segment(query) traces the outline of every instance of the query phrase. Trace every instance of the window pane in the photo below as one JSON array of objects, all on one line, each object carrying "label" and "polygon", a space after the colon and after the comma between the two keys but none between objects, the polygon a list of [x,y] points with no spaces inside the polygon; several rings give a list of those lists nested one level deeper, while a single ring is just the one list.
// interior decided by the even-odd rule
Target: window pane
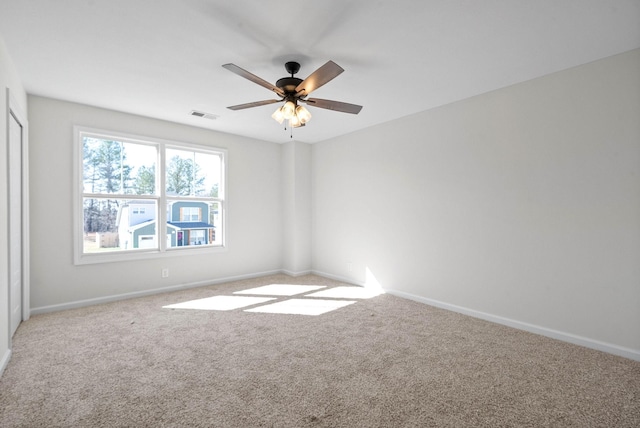
[{"label": "window pane", "polygon": [[89,137],[84,136],[83,141],[83,193],[128,194],[138,194],[151,195],[155,194],[157,149],[155,146]]},{"label": "window pane", "polygon": [[222,230],[220,202],[208,202],[188,200],[173,200],[168,202],[167,207],[167,248],[187,247],[195,245],[201,245],[218,246],[222,245]]},{"label": "window pane", "polygon": [[205,196],[218,197],[219,193],[221,170],[221,157],[218,155],[203,153],[194,151],[173,149],[166,149],[166,189],[167,195],[180,196]]},{"label": "window pane", "polygon": [[100,253],[104,252],[133,250],[141,248],[158,248],[156,225],[157,202],[153,200],[123,200],[96,198],[83,198],[83,219],[84,223],[83,246],[83,253]]}]

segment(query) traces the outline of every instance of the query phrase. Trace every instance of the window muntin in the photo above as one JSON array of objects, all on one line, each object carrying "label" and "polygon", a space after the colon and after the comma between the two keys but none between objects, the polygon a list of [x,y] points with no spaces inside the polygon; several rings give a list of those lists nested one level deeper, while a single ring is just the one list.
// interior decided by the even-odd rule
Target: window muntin
[{"label": "window muntin", "polygon": [[[224,206],[223,193],[225,151],[201,146],[121,135],[76,127],[78,179],[79,185],[76,229],[82,237],[76,240],[76,263],[86,263],[130,259],[132,255],[146,257],[177,251],[202,250],[206,248],[223,248],[223,216]],[[175,215],[171,211],[173,206],[179,209]],[[166,210],[159,210],[159,206],[167,206]]]}]

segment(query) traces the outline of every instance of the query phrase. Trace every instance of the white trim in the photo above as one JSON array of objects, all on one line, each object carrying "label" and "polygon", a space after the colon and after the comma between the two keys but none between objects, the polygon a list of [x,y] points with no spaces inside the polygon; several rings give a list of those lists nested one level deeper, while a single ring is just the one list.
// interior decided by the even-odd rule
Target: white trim
[{"label": "white trim", "polygon": [[0,377],[1,377],[9,362],[11,358],[12,353],[11,349],[6,349],[5,353],[0,361]]},{"label": "white trim", "polygon": [[292,277],[297,277],[307,275],[312,273],[312,271],[311,270],[299,271],[281,270],[281,273],[285,274]]},{"label": "white trim", "polygon": [[[392,289],[384,289],[385,293],[399,297],[415,301],[499,324],[577,345],[623,357],[640,362],[640,351],[571,334],[482,312]],[[148,290],[109,296],[35,308],[30,311],[34,315],[89,306],[174,291],[185,289],[201,287],[277,274],[285,274],[293,277],[312,274],[356,285],[364,286],[364,283],[348,278],[330,274],[315,270],[294,272],[286,270],[274,270],[262,272],[177,285]]]},{"label": "white trim", "polygon": [[[168,201],[166,196],[166,192],[163,190],[160,193],[157,207],[156,218],[157,219],[156,232],[159,236],[163,234],[163,232],[169,232],[167,227],[168,225],[167,213]],[[157,155],[156,180],[156,189],[162,189],[166,189],[166,179],[165,175],[166,161],[166,144],[162,150],[159,146],[158,148]],[[167,246],[166,239],[159,239],[158,248],[161,254],[167,254],[167,250],[171,247]]]},{"label": "white trim", "polygon": [[[76,264],[81,265],[99,263],[105,263],[164,258],[177,256],[200,255],[207,253],[219,253],[228,251],[227,247],[217,246],[186,246],[184,247],[176,247],[168,249],[166,252],[162,252],[157,249],[143,249],[117,250],[105,253],[85,254],[81,260]],[[199,251],[196,253],[193,251]]]},{"label": "white trim", "polygon": [[640,350],[636,350],[584,337],[539,326],[470,309],[400,291],[391,289],[385,289],[386,293],[455,312],[525,331],[596,350],[616,355],[637,361],[640,361]]},{"label": "white trim", "polygon": [[244,275],[233,276],[211,280],[201,281],[146,290],[82,300],[75,301],[61,304],[45,306],[31,309],[32,315],[37,315],[46,313],[79,308],[129,299],[164,293],[191,288],[203,287],[213,285],[235,281],[261,277],[283,273],[283,270],[274,270]]},{"label": "white trim", "polygon": [[74,264],[78,264],[82,260],[83,240],[83,234],[79,232],[83,219],[83,209],[80,194],[80,190],[83,186],[83,172],[80,171],[80,162],[82,158],[82,145],[80,139],[79,127],[74,127],[73,134],[74,141],[73,148],[72,203],[73,212],[72,214],[73,224],[73,246]]},{"label": "white trim", "polygon": [[[470,316],[536,334],[596,350],[620,356],[640,362],[640,350],[628,348],[584,337],[539,326],[474,310],[408,293],[396,290],[384,288],[385,293],[396,296]],[[313,274],[340,281],[364,286],[364,283],[348,278],[313,270]]]},{"label": "white trim", "polygon": [[[223,148],[185,142],[178,142],[150,136],[142,136],[116,131],[111,131],[75,125],[74,130],[73,173],[73,232],[74,238],[73,259],[74,265],[78,265],[159,258],[170,257],[177,255],[190,255],[208,253],[226,252],[227,233],[226,222],[227,209],[226,192],[226,176],[228,157],[228,150]],[[165,240],[160,239],[157,249],[131,249],[101,253],[83,253],[83,216],[82,197],[93,196],[93,194],[83,192],[82,151],[81,135],[87,135],[98,138],[116,139],[120,141],[135,144],[140,144],[158,147],[158,165],[156,177],[156,184],[158,189],[165,189],[164,177],[165,151],[169,149],[192,150],[196,152],[215,154],[219,155],[221,159],[220,172],[220,186],[218,198],[203,197],[188,197],[187,200],[202,201],[219,204],[219,215],[222,216],[220,230],[216,234],[222,234],[221,245],[189,246],[177,248],[168,248]],[[135,195],[135,199],[146,199],[157,201],[157,213],[158,225],[167,225],[166,212],[167,199],[175,199],[186,200],[181,197],[168,197],[162,190],[159,195]],[[133,199],[134,195],[122,194],[112,194],[113,199]],[[159,226],[158,235],[162,234]],[[94,195],[99,198],[105,195]]]},{"label": "white trim", "polygon": [[[9,129],[8,122],[12,114],[19,123],[22,128],[21,154],[22,162],[21,168],[22,182],[21,186],[22,216],[21,246],[22,250],[22,299],[21,304],[22,308],[22,321],[27,321],[30,317],[30,249],[29,245],[30,241],[29,229],[30,225],[29,204],[29,177],[28,122],[26,113],[11,92],[9,88],[6,88],[7,106],[7,142],[9,142]],[[11,334],[9,334],[9,348],[11,341]],[[11,322],[9,319],[9,329],[11,329]]]}]

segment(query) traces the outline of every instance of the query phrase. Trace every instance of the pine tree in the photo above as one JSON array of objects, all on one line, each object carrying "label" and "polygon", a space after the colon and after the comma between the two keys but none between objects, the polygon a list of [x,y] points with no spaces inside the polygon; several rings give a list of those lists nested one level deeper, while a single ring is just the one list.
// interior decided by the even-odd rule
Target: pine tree
[{"label": "pine tree", "polygon": [[185,196],[201,194],[204,190],[204,185],[205,177],[198,177],[200,167],[191,159],[186,159],[178,156],[173,156],[167,168],[166,185],[167,193],[175,195]]},{"label": "pine tree", "polygon": [[141,195],[150,195],[155,194],[155,164],[150,167],[142,166],[138,169],[138,172],[134,182],[135,193]]},{"label": "pine tree", "polygon": [[[83,142],[84,174],[84,186],[89,188],[92,193],[130,193],[134,191],[130,187],[131,177],[130,179],[131,167],[126,162],[126,156],[123,143],[114,141],[86,138]],[[91,199],[85,201],[84,213],[85,221],[85,232],[104,232],[115,231],[116,226],[115,222],[118,209],[118,202],[114,199]]]}]

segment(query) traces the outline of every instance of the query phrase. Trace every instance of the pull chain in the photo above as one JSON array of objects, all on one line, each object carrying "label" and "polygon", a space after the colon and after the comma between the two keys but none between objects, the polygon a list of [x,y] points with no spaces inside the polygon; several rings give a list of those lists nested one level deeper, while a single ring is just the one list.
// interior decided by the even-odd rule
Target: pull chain
[{"label": "pull chain", "polygon": [[[293,127],[291,126],[289,126],[290,133],[290,137],[292,140],[293,136]],[[287,125],[285,124],[284,130],[286,131],[287,129]]]}]

